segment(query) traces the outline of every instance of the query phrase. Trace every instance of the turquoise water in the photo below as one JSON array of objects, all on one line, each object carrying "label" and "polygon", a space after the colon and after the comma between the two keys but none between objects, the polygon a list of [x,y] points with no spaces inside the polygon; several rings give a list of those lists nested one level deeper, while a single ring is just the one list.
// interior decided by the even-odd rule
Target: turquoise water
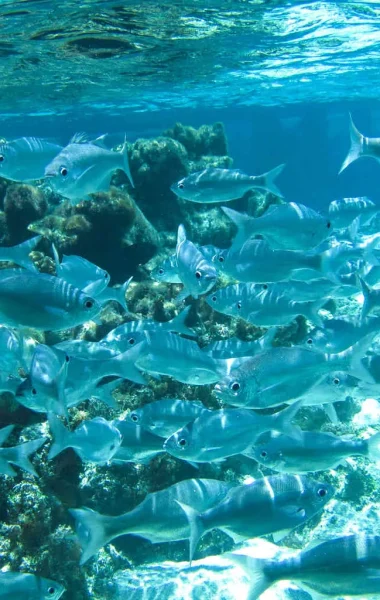
[{"label": "turquoise water", "polygon": [[[305,394],[292,392],[285,403],[305,402],[292,421],[304,431],[337,435],[339,440],[363,442],[379,432],[378,317],[378,245],[379,165],[380,113],[379,102],[380,2],[292,2],[249,0],[149,1],[0,1],[0,139],[0,225],[0,423],[0,429],[13,425],[3,449],[44,437],[31,456],[32,467],[5,454],[4,463],[16,466],[13,474],[4,468],[0,446],[0,591],[2,571],[33,573],[65,586],[64,600],[243,600],[249,597],[250,577],[228,557],[232,549],[259,558],[275,556],[276,562],[316,543],[353,534],[377,536],[380,513],[378,449],[353,452],[318,470],[298,469],[301,476],[335,488],[335,495],[279,541],[248,534],[259,509],[253,503],[236,541],[227,527],[211,528],[197,545],[193,566],[188,566],[189,536],[170,533],[176,517],[188,523],[173,497],[164,501],[156,520],[156,534],[139,529],[151,519],[152,512],[137,514],[134,534],[104,539],[82,565],[81,554],[89,539],[69,511],[83,507],[114,517],[135,509],[147,496],[189,479],[215,479],[235,486],[250,485],[278,472],[254,460],[247,451],[227,453],[220,461],[182,460],[155,439],[150,455],[119,463],[105,443],[104,429],[83,442],[66,444],[55,458],[48,456],[52,441],[58,438],[50,411],[72,432],[91,419],[130,420],[132,412],[163,398],[197,401],[208,410],[243,408],[213,390],[240,364],[236,345],[226,353],[228,364],[176,345],[194,339],[201,349],[220,340],[254,341],[267,331],[274,333],[268,349],[307,347],[308,335],[321,320],[346,318],[360,325],[364,293],[358,275],[370,286],[372,330],[358,345],[348,344],[344,359],[326,345],[316,349],[321,365]],[[211,294],[237,282],[265,283],[258,277],[247,281],[218,264],[220,250],[231,248],[237,230],[220,206],[261,218],[290,201],[313,209],[312,237],[326,223],[319,245],[299,242],[308,225],[289,225],[279,235],[274,224],[254,232],[270,244],[260,261],[266,261],[277,236],[289,251],[300,250],[302,258],[323,254],[322,266],[303,274],[307,282],[325,275],[331,288],[347,283],[343,276],[350,272],[349,291],[313,297],[313,312],[297,305],[293,312],[278,301],[273,314],[261,320],[254,309],[245,320],[235,312],[212,310]],[[44,172],[53,155],[43,165],[39,176],[19,179],[1,171],[7,164],[7,142],[30,136],[64,147],[80,132],[96,156],[77,169],[93,168],[88,189],[78,178],[71,193],[57,187],[58,175]],[[249,175],[261,175],[282,164],[286,165],[276,180],[282,199],[269,186],[241,189],[222,203],[193,202],[176,196],[169,188],[189,175],[207,169],[238,169]],[[210,287],[181,298],[182,283],[156,280],[150,274],[175,252],[179,225],[184,224],[188,240],[199,246],[213,246],[204,256],[216,279]],[[337,231],[329,208],[332,200],[363,197],[375,203],[369,219],[360,217],[351,228]],[[349,114],[359,131],[375,140],[371,158],[358,159],[338,174],[350,146]],[[261,600],[311,600],[315,593],[284,580],[264,592]],[[75,282],[59,271],[59,262],[74,254],[101,268],[86,284],[82,270]],[[101,304],[105,270],[110,275],[111,301],[86,319],[75,303],[80,291]],[[71,281],[77,290],[71,297],[64,282],[62,304],[50,290],[43,297],[41,273]],[[118,325],[149,319],[150,324],[128,333],[123,347],[103,341]],[[201,431],[201,448],[225,446],[223,435],[242,424],[228,422],[215,437]],[[18,278],[9,301],[11,285],[2,271],[15,264],[26,268],[21,275],[30,278],[34,264],[36,284]],[[298,357],[271,384],[290,373],[291,382],[311,377]],[[242,409],[267,417],[283,409],[284,403],[272,398],[261,414],[255,404]],[[41,235],[20,264],[19,250],[2,251]],[[356,251],[340,262],[323,253],[343,246]],[[278,279],[285,284],[288,303],[304,302],[290,286],[291,274]],[[184,324],[159,329],[161,323],[175,318],[184,309],[188,311]],[[74,341],[95,343],[76,363]],[[287,360],[286,353],[262,356],[275,369]],[[131,452],[142,452],[139,436],[132,451],[115,430],[106,431]],[[355,597],[374,599],[380,597],[380,587]],[[76,170],[64,159],[58,161],[59,172]],[[108,172],[99,152],[104,150],[114,166]],[[32,159],[19,153],[15,160],[27,168]],[[185,260],[186,276],[200,267]],[[333,596],[347,598],[354,584]],[[140,354],[126,355],[141,340]],[[11,599],[26,598],[22,586]],[[269,286],[273,283],[273,266],[267,268]],[[38,592],[30,600],[50,598]],[[105,181],[94,183],[104,170]],[[294,236],[283,241],[293,226]]]}]

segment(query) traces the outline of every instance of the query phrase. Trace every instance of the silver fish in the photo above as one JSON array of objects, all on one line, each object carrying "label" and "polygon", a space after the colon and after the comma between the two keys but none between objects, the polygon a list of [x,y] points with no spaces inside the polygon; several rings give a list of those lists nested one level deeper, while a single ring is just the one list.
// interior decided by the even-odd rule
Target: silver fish
[{"label": "silver fish", "polygon": [[365,337],[369,336],[376,337],[380,332],[380,316],[371,316],[360,322],[345,318],[327,319],[323,320],[322,327],[317,327],[310,331],[305,338],[304,343],[307,347],[316,349],[329,354],[334,354],[344,351],[352,346]]},{"label": "silver fish", "polygon": [[31,573],[23,573],[9,571],[5,572],[0,572],[0,600],[17,600],[22,598],[25,600],[58,600],[65,591],[65,588],[57,582]]},{"label": "silver fish", "polygon": [[221,289],[211,294],[206,298],[206,302],[213,308],[224,314],[241,318],[255,325],[264,327],[286,325],[300,314],[318,325],[322,325],[322,319],[317,313],[325,302],[325,298],[318,301],[295,301],[293,290],[282,284],[263,285],[250,283],[239,283]]},{"label": "silver fish", "polygon": [[349,228],[356,219],[360,219],[360,222],[366,222],[374,216],[378,211],[376,204],[366,197],[358,197],[356,198],[344,198],[332,201],[329,205],[329,214],[334,230],[339,229]]},{"label": "silver fish", "polygon": [[88,421],[83,421],[75,431],[71,432],[63,424],[53,413],[49,413],[48,419],[53,439],[53,443],[49,451],[48,458],[53,459],[64,450],[68,448],[72,448],[84,462],[90,462],[101,465],[110,461],[116,453],[122,442],[122,435],[115,425],[101,417],[96,417]]},{"label": "silver fish", "polygon": [[298,436],[294,437],[275,432],[267,432],[263,434],[255,441],[249,454],[262,465],[279,472],[301,474],[335,468],[350,456],[363,456],[373,460],[380,460],[380,433],[375,434],[367,440],[347,440],[329,433],[302,431]]},{"label": "silver fish", "polygon": [[[44,437],[10,447],[0,448],[0,473],[13,477],[17,474],[11,465],[15,465],[29,473],[37,477],[38,475],[30,461],[29,456],[39,450],[39,449],[48,439]],[[14,428],[14,425],[10,425],[0,429],[0,446],[5,442]]]},{"label": "silver fish", "polygon": [[380,536],[370,536],[363,533],[330,539],[308,549],[302,551],[295,557],[274,560],[248,557],[241,554],[230,554],[229,558],[246,571],[251,583],[249,600],[257,600],[262,593],[277,581],[284,580],[291,580],[312,593],[330,597],[357,596],[361,598],[376,596],[380,593]]},{"label": "silver fish", "polygon": [[248,191],[255,189],[262,189],[275,195],[282,197],[281,193],[273,181],[280,175],[285,165],[283,164],[270,171],[258,176],[250,176],[238,170],[215,168],[207,168],[202,171],[191,174],[171,186],[171,190],[179,197],[193,202],[202,203],[213,203],[229,201],[240,198]]},{"label": "silver fish", "polygon": [[217,272],[214,265],[210,261],[206,259],[202,253],[192,242],[187,239],[184,226],[180,225],[178,229],[176,256],[178,272],[179,277],[184,286],[184,290],[181,293],[181,299],[189,295],[197,298],[201,295],[207,293],[215,285],[217,277]]},{"label": "silver fish", "polygon": [[133,423],[139,425],[159,437],[167,438],[182,427],[192,421],[205,412],[209,412],[201,402],[168,398],[152,402],[130,412],[128,419]]},{"label": "silver fish", "polygon": [[81,137],[75,136],[70,143],[65,147],[58,154],[45,168],[45,177],[49,178],[49,185],[57,192],[73,201],[79,201],[87,198],[89,194],[100,191],[108,191],[112,175],[116,169],[123,169],[133,187],[133,183],[128,163],[128,145],[125,141],[120,152],[111,151],[96,142],[85,142]]},{"label": "silver fish", "polygon": [[65,352],[57,352],[57,350],[43,344],[36,345],[31,364],[30,372],[31,394],[38,398],[40,403],[42,403],[48,413],[53,412],[56,414],[67,417],[67,407],[65,391],[67,380],[69,357]]},{"label": "silver fish", "polygon": [[277,205],[271,205],[261,217],[252,217],[223,206],[222,211],[234,222],[238,230],[237,236],[234,241],[235,245],[244,243],[248,239],[258,234],[263,235],[273,248],[288,250],[311,250],[319,245],[331,235],[331,221],[310,208],[303,205],[290,202]]},{"label": "silver fish", "polygon": [[213,358],[218,359],[223,359],[253,356],[266,349],[271,347],[274,338],[277,332],[276,328],[271,328],[261,337],[252,341],[243,341],[235,337],[210,343],[201,349]]},{"label": "silver fish", "polygon": [[200,511],[204,511],[220,502],[232,486],[226,482],[210,479],[188,479],[175,484],[166,489],[154,493],[148,494],[142,502],[132,510],[120,516],[106,516],[87,508],[69,510],[76,522],[77,533],[82,549],[81,565],[83,564],[103,546],[121,535],[130,534],[149,539],[152,543],[169,542],[189,538],[189,528],[186,516],[177,501],[185,503]]},{"label": "silver fish", "polygon": [[102,269],[93,263],[82,257],[75,255],[63,256],[60,263],[58,253],[54,245],[52,246],[55,262],[57,276],[63,279],[75,287],[85,291],[90,294],[96,296],[104,290],[108,285],[110,281],[110,276],[108,272]]},{"label": "silver fish", "polygon": [[194,420],[184,427],[178,430],[165,441],[164,448],[168,453],[183,460],[198,462],[206,462],[219,461],[227,457],[238,454],[245,453],[245,449],[251,447],[255,440],[262,432],[271,430],[292,432],[296,435],[299,429],[291,425],[291,421],[300,407],[299,402],[275,415],[261,415],[245,409],[223,409],[203,412]]},{"label": "silver fish", "polygon": [[321,510],[324,506],[334,495],[334,489],[329,483],[321,483],[303,476],[285,475],[281,474],[259,479],[250,484],[238,486],[232,489],[222,501],[207,510],[201,511],[193,506],[188,506],[182,501],[178,502],[183,509],[189,521],[190,531],[190,562],[194,555],[198,542],[205,533],[215,528],[221,529],[233,538],[235,542],[254,537],[283,532],[287,532],[304,523]]},{"label": "silver fish", "polygon": [[[130,277],[122,285],[109,287],[104,288],[101,292],[96,294],[95,296],[97,300],[102,306],[107,303],[111,301],[116,302],[128,313],[128,306],[126,300],[126,293],[133,278],[134,277]],[[86,287],[86,292],[88,289]]]},{"label": "silver fish", "polygon": [[165,259],[165,260],[152,270],[150,274],[151,278],[159,282],[172,283],[178,284],[182,282],[178,275],[178,271],[176,254],[174,254]]},{"label": "silver fish", "polygon": [[16,327],[26,326],[42,330],[58,330],[67,329],[83,323],[92,319],[100,312],[100,305],[91,297],[69,284],[65,280],[43,273],[34,273],[28,271],[13,269],[6,269],[0,272],[0,318],[3,324]]},{"label": "silver fish", "polygon": [[362,157],[371,157],[378,161],[380,160],[380,138],[374,138],[366,137],[360,133],[354,124],[351,114],[349,116],[349,129],[351,145],[347,155],[340,169],[339,174],[343,172],[351,163]]},{"label": "silver fish", "polygon": [[45,169],[46,165],[61,151],[62,147],[41,138],[29,137],[23,137],[0,145],[0,176],[15,181],[22,182],[38,180],[44,178]]}]

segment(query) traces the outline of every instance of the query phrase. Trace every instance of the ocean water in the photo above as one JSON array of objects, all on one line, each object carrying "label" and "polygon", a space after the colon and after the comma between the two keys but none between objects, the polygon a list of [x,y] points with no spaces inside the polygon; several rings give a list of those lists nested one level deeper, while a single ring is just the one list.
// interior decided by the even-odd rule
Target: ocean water
[{"label": "ocean water", "polygon": [[[28,284],[17,282],[17,295],[4,303],[11,285],[0,278],[0,428],[15,426],[4,441],[4,449],[45,436],[47,441],[30,457],[36,472],[0,454],[0,597],[8,585],[1,574],[9,571],[37,574],[65,587],[62,600],[250,600],[250,574],[235,565],[228,553],[233,550],[258,558],[273,557],[278,561],[315,544],[346,535],[377,536],[380,518],[380,471],[375,450],[369,459],[364,452],[305,475],[323,485],[334,485],[335,495],[311,518],[273,545],[272,536],[234,542],[227,528],[209,530],[198,544],[192,565],[188,565],[189,540],[166,533],[168,541],[151,544],[148,535],[124,535],[98,546],[82,565],[81,552],[96,531],[77,530],[70,509],[85,507],[112,517],[131,511],[149,495],[191,478],[215,480],[247,486],[277,472],[240,453],[215,462],[187,462],[162,450],[152,457],[117,463],[107,454],[105,461],[94,456],[96,448],[104,449],[105,432],[96,432],[91,441],[64,444],[55,458],[48,457],[52,442],[58,435],[46,413],[56,412],[69,432],[98,417],[110,420],[130,419],[130,413],[151,402],[166,398],[200,402],[213,411],[232,406],[212,391],[219,378],[197,385],[199,373],[193,365],[193,354],[183,358],[180,371],[173,371],[181,351],[168,347],[168,330],[157,332],[149,368],[136,369],[144,373],[144,385],[125,373],[116,358],[111,369],[99,363],[66,379],[69,368],[62,361],[56,370],[49,353],[36,366],[35,349],[61,342],[100,342],[112,329],[134,320],[170,321],[187,306],[186,326],[192,328],[199,346],[236,337],[245,342],[255,340],[268,329],[260,324],[213,311],[202,294],[180,299],[181,285],[152,279],[151,272],[175,252],[178,226],[182,223],[193,244],[215,246],[210,265],[215,265],[219,250],[229,248],[237,232],[221,209],[224,204],[240,212],[260,217],[269,206],[293,202],[313,209],[327,221],[330,202],[344,198],[369,198],[376,207],[380,204],[380,1],[298,2],[289,0],[66,1],[0,0],[0,258],[2,250],[42,235],[30,257],[39,272],[58,276],[52,243],[61,261],[72,254],[92,262],[109,273],[114,296],[127,303],[109,302],[93,319],[79,318],[65,326],[39,326],[32,316],[48,303],[41,292],[40,284],[28,293]],[[76,133],[85,133],[85,143],[105,134],[104,147],[120,153],[124,141],[134,186],[123,170],[125,163],[115,164],[112,186],[96,187],[73,198],[54,188],[55,177],[1,177],[7,143],[20,138],[41,138],[64,147]],[[321,405],[302,405],[294,420],[304,431],[331,433],[346,441],[366,440],[380,431],[380,380],[375,362],[370,381],[363,382],[363,362],[346,362],[323,373],[337,379],[341,393],[326,384],[326,405],[340,394],[333,422]],[[244,190],[227,203],[197,203],[179,198],[169,188],[184,177],[207,168],[236,168],[249,175],[260,175],[284,163],[285,167],[276,180],[283,200],[262,189]],[[365,278],[370,266],[378,268],[378,245],[365,236],[371,234],[376,242],[378,217],[345,233],[333,231],[335,247],[344,240],[350,244],[371,244],[370,252],[350,259],[350,271]],[[350,280],[354,291],[317,307],[320,318],[347,318],[359,324],[364,297],[358,279]],[[280,321],[273,346],[302,347],[315,324],[302,314]],[[373,155],[353,162],[339,175],[350,146],[350,115],[361,134],[376,139]],[[314,592],[283,580],[263,593],[262,600],[314,600]],[[359,346],[359,359],[377,356],[379,346],[374,334],[367,346]],[[380,281],[375,270],[371,282],[374,320],[377,317],[380,301],[375,297]],[[168,530],[178,504],[169,499],[162,521]],[[80,169],[95,165],[93,179],[105,167],[98,155]],[[237,280],[218,272],[215,291]],[[152,510],[137,515],[135,530],[152,518]],[[334,262],[327,275],[335,285],[342,273]],[[360,593],[356,597],[378,599],[380,588]],[[93,383],[104,374],[100,384],[111,383],[110,396]],[[19,154],[15,160],[28,169],[31,157]],[[55,597],[53,592],[36,592],[31,600]],[[273,401],[265,412],[266,416],[284,407]],[[13,332],[15,347],[1,337],[5,331]],[[134,332],[132,345],[151,338]],[[340,373],[344,370],[357,380],[349,385]],[[11,600],[26,598],[22,584]],[[63,347],[73,365],[74,346]],[[298,377],[299,364],[288,368],[293,379]],[[8,473],[1,461],[15,465],[15,474]],[[333,597],[347,597],[354,584]],[[318,370],[310,395],[322,378]],[[58,322],[58,308],[47,309]],[[253,507],[244,524],[257,516]],[[20,263],[0,262],[1,269]],[[155,527],[160,528],[160,514],[155,515]],[[75,402],[75,390],[85,389]],[[112,377],[123,377],[112,387]],[[122,355],[118,346],[111,356]],[[210,446],[207,435],[201,445]],[[303,254],[316,251],[312,245]],[[133,363],[126,355],[123,364]]]}]

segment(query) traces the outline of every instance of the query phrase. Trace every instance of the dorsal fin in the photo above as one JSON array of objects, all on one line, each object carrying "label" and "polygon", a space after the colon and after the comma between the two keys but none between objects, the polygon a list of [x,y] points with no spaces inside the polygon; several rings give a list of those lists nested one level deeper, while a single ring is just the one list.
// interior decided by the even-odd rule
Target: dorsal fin
[{"label": "dorsal fin", "polygon": [[88,135],[84,132],[76,132],[72,137],[69,142],[71,144],[77,144],[88,143]]}]

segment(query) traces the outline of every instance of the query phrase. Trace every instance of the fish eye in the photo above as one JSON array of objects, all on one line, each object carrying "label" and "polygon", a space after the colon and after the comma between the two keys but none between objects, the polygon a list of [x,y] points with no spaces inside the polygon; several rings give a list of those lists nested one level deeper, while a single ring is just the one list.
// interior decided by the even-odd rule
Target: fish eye
[{"label": "fish eye", "polygon": [[212,302],[216,302],[217,300],[216,294],[215,296],[214,294],[211,298]]},{"label": "fish eye", "polygon": [[37,391],[36,388],[32,388],[31,391],[32,395],[37,395]]},{"label": "fish eye", "polygon": [[136,341],[133,337],[129,339],[128,342],[131,346],[132,345],[135,344],[135,340]]},{"label": "fish eye", "polygon": [[263,450],[260,454],[261,458],[266,458],[267,456],[267,451]]},{"label": "fish eye", "polygon": [[47,593],[50,595],[54,595],[56,591],[54,587],[52,586],[51,586],[47,589]]},{"label": "fish eye", "polygon": [[325,488],[321,488],[317,490],[317,495],[321,498],[325,497],[327,494],[327,489]]},{"label": "fish eye", "polygon": [[335,385],[339,385],[340,383],[340,379],[336,377],[335,379],[334,377],[333,384]]},{"label": "fish eye", "polygon": [[198,280],[201,279],[202,275],[202,274],[199,270],[195,272],[195,276]]},{"label": "fish eye", "polygon": [[0,154],[0,162],[3,162],[5,158],[3,154]]},{"label": "fish eye", "polygon": [[164,269],[160,268],[158,271],[159,276],[160,275],[164,274]]},{"label": "fish eye", "polygon": [[234,392],[238,392],[240,388],[240,386],[239,382],[236,381],[234,382],[230,385],[230,389]]},{"label": "fish eye", "polygon": [[236,306],[237,306],[237,309],[240,310],[242,306],[241,302],[239,301]]},{"label": "fish eye", "polygon": [[178,445],[183,448],[187,445],[187,443],[186,439],[182,438],[178,441]]},{"label": "fish eye", "polygon": [[94,301],[90,299],[87,299],[84,303],[84,307],[88,309],[91,309],[94,305]]},{"label": "fish eye", "polygon": [[263,284],[262,287],[262,289],[267,290],[268,289],[268,285],[267,284]]},{"label": "fish eye", "polygon": [[329,222],[331,221],[327,222],[327,228],[330,229],[331,227],[331,222]]},{"label": "fish eye", "polygon": [[185,188],[184,187],[184,183],[183,182],[179,182],[178,184],[178,188],[181,189]]},{"label": "fish eye", "polygon": [[65,362],[68,363],[70,362],[70,358],[66,353],[65,358]]},{"label": "fish eye", "polygon": [[64,177],[66,177],[68,173],[68,171],[66,167],[62,166],[61,168],[60,166],[60,174]]},{"label": "fish eye", "polygon": [[132,413],[131,416],[131,420],[135,423],[137,423],[139,419],[138,420],[138,416],[134,413]]},{"label": "fish eye", "polygon": [[307,341],[307,342],[308,345],[312,345],[313,343],[313,341],[310,337]]},{"label": "fish eye", "polygon": [[218,258],[218,260],[221,264],[222,263],[224,262],[224,258],[221,254]]}]

